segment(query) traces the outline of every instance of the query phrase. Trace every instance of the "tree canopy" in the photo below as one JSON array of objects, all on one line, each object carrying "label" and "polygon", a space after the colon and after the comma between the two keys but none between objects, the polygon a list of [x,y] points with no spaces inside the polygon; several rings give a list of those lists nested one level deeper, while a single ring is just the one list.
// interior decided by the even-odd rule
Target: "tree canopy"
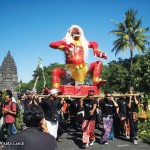
[{"label": "tree canopy", "polygon": [[116,52],[115,53],[116,56],[121,50],[124,54],[126,51],[128,47],[130,51],[131,63],[131,67],[132,65],[133,51],[134,49],[138,50],[142,52],[145,52],[147,49],[147,47],[145,47],[149,44],[148,40],[149,36],[146,34],[150,29],[149,27],[142,28],[141,26],[142,24],[142,17],[138,19],[137,20],[136,14],[137,16],[137,11],[131,9],[126,12],[125,13],[125,17],[123,22],[117,23],[113,20],[112,21],[115,25],[117,29],[113,30],[108,33],[113,34],[118,37],[117,38],[113,43],[114,47],[113,46],[112,52]]}]

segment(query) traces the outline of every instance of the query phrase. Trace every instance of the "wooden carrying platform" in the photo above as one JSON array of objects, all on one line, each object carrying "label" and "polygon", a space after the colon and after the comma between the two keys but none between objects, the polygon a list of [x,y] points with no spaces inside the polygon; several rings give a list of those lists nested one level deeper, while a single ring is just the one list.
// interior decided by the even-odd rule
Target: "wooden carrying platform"
[{"label": "wooden carrying platform", "polygon": [[95,95],[99,95],[100,93],[100,89],[96,87],[98,86],[89,86],[85,85],[79,86],[75,86],[64,85],[60,86],[61,93],[62,95],[66,95],[81,96],[86,96],[87,95],[89,90],[91,90],[95,91]]}]

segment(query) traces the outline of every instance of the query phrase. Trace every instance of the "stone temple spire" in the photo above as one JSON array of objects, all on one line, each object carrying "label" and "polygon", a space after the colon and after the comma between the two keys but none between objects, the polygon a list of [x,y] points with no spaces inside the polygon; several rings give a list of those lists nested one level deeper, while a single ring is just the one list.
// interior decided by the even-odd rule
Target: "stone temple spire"
[{"label": "stone temple spire", "polygon": [[17,68],[14,60],[12,56],[11,55],[10,51],[8,51],[7,55],[4,59],[1,66],[0,67],[0,90],[7,89],[5,90],[9,89],[13,91],[14,91],[18,83],[18,81]]}]

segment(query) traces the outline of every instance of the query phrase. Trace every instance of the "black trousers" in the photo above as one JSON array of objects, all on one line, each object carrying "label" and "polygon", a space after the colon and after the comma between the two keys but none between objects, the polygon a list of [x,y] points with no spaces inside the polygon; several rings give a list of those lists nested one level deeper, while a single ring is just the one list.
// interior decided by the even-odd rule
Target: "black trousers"
[{"label": "black trousers", "polygon": [[128,114],[130,126],[130,138],[133,139],[137,136],[137,130],[138,120],[136,121],[133,120],[133,113],[130,113]]},{"label": "black trousers", "polygon": [[62,128],[62,125],[60,121],[58,125],[57,138],[60,138],[61,136],[64,132]]}]

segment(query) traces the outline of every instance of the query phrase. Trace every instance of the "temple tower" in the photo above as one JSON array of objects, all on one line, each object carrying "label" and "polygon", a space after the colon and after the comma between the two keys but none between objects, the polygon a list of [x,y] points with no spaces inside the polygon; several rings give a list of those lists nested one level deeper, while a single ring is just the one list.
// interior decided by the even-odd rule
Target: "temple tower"
[{"label": "temple tower", "polygon": [[1,66],[0,67],[0,90],[6,90],[10,89],[10,90],[14,91],[18,83],[18,81],[17,68],[14,60],[12,56],[11,55],[10,51],[8,51],[7,55],[4,59]]}]

